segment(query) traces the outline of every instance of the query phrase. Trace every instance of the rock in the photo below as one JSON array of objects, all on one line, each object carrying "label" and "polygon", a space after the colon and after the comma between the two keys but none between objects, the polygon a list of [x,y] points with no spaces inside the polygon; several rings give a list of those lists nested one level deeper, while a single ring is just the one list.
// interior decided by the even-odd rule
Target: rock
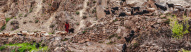
[{"label": "rock", "polygon": [[56,52],[60,52],[65,51],[65,48],[63,47],[57,47],[53,50]]},{"label": "rock", "polygon": [[145,2],[147,2],[147,0],[126,0],[126,4],[131,7],[135,6],[133,7],[138,6],[143,6],[141,5]]},{"label": "rock", "polygon": [[10,33],[9,32],[5,32],[4,31],[3,36],[9,36]]},{"label": "rock", "polygon": [[20,31],[21,34],[27,36],[30,34],[26,31]]},{"label": "rock", "polygon": [[148,8],[147,11],[152,12],[153,12],[157,9],[153,8]]},{"label": "rock", "polygon": [[49,36],[49,34],[45,31],[41,31],[41,35],[45,36]]},{"label": "rock", "polygon": [[166,17],[166,15],[160,15],[160,18]]},{"label": "rock", "polygon": [[126,20],[125,19],[124,24],[126,27],[131,27],[135,25],[133,22],[134,21]]},{"label": "rock", "polygon": [[56,1],[53,1],[51,8],[52,11],[56,11],[59,7],[60,3]]},{"label": "rock", "polygon": [[0,37],[4,36],[3,35],[3,33],[0,33]]},{"label": "rock", "polygon": [[98,18],[105,18],[105,14],[106,15],[103,8],[101,7],[103,6],[97,6],[96,9],[96,13]]},{"label": "rock", "polygon": [[57,30],[56,35],[62,35],[62,36],[67,34],[67,32],[65,31],[58,31]]},{"label": "rock", "polygon": [[157,22],[158,23],[162,23],[165,22],[161,19],[158,19]]},{"label": "rock", "polygon": [[113,24],[117,25],[120,25],[121,21],[118,21]]}]

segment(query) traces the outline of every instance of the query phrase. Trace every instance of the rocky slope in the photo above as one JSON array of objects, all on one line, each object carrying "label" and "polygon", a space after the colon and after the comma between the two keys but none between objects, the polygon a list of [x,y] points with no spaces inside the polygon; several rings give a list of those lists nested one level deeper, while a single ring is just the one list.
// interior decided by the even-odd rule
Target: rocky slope
[{"label": "rocky slope", "polygon": [[[190,38],[189,34],[184,35],[182,39],[176,39],[171,35],[173,35],[169,23],[169,18],[174,17],[172,16],[174,13],[181,22],[183,18],[183,13],[190,18],[190,6],[191,0],[172,0],[174,1],[168,0],[112,0],[1,0],[0,3],[0,29],[0,41],[0,46],[3,46],[5,44],[12,43],[35,42],[44,44],[48,46],[50,52],[59,51],[63,51],[86,52],[120,52],[124,50],[128,52],[157,52],[155,51],[163,52],[163,51],[167,52],[171,52],[182,51],[182,49],[189,50],[191,49]],[[64,25],[67,20],[71,26],[69,27],[75,29],[74,33],[62,34],[64,32],[59,32],[65,30]],[[167,6],[167,2],[176,5],[175,9],[168,8],[164,11],[158,8],[154,3],[159,4],[163,6]],[[135,32],[133,38],[128,43],[124,37],[131,37],[132,30]],[[27,31],[26,36],[21,36],[16,33],[20,33],[20,31]],[[140,7],[140,10],[138,11],[135,10],[132,15],[132,7]],[[144,10],[149,11],[149,13],[143,14],[136,13]],[[1,51],[3,52],[10,52],[9,48]],[[179,9],[183,7],[183,11]],[[9,35],[5,35],[5,34],[9,32]],[[124,48],[124,43],[125,45],[126,48]],[[152,8],[153,10],[148,10]],[[45,36],[45,34],[48,35],[49,36]]]}]

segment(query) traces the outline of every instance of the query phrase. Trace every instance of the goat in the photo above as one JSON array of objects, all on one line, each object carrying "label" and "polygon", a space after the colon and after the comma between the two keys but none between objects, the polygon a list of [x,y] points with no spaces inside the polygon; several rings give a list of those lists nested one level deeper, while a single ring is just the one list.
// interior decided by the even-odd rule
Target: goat
[{"label": "goat", "polygon": [[118,8],[120,7],[114,7],[111,9],[116,10],[120,9]]},{"label": "goat", "polygon": [[112,13],[115,14],[115,10],[111,10]]},{"label": "goat", "polygon": [[105,10],[103,11],[107,14],[109,14],[111,13],[107,10]]},{"label": "goat", "polygon": [[122,48],[122,52],[126,52],[126,48],[127,48],[126,44],[123,44]]},{"label": "goat", "polygon": [[122,0],[120,1],[125,2],[127,0]]},{"label": "goat", "polygon": [[145,13],[141,12],[138,12],[134,13],[134,15],[143,15]]},{"label": "goat", "polygon": [[126,16],[126,13],[122,12],[119,14],[119,17],[124,16]]},{"label": "goat", "polygon": [[166,7],[155,3],[156,7],[162,9],[160,10],[166,11],[168,9]]},{"label": "goat", "polygon": [[17,33],[17,35],[24,36],[20,33]]},{"label": "goat", "polygon": [[132,38],[131,35],[130,37],[126,38],[128,37],[124,37],[126,41],[126,42],[130,42]]},{"label": "goat", "polygon": [[70,28],[72,29],[69,29],[69,33],[72,32],[70,33],[74,33],[74,28]]},{"label": "goat", "polygon": [[146,10],[141,11],[145,14],[146,13],[150,13],[148,12],[150,11]]},{"label": "goat", "polygon": [[140,7],[130,7],[135,11],[137,11],[135,10],[140,11]]},{"label": "goat", "polygon": [[165,3],[167,4],[169,8],[174,8],[174,4]]},{"label": "goat", "polygon": [[40,47],[40,44],[38,43],[36,43],[35,47],[38,48]]},{"label": "goat", "polygon": [[130,34],[130,37],[133,37],[135,32],[134,31],[133,29]]}]

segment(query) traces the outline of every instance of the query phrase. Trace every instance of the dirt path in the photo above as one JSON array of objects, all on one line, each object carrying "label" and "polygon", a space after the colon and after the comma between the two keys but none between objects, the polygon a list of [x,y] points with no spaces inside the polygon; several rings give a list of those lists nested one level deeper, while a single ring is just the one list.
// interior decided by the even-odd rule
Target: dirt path
[{"label": "dirt path", "polygon": [[38,13],[42,8],[42,0],[37,0],[35,1],[39,3],[37,3],[37,8],[35,12],[36,15],[40,15]]},{"label": "dirt path", "polygon": [[85,27],[84,21],[86,20],[82,19],[82,18],[84,14],[82,14],[86,11],[87,7],[87,4],[88,0],[85,0],[83,4],[83,8],[84,9],[80,10],[80,16],[79,14],[80,20],[79,18],[80,22],[79,24],[80,24],[78,28],[75,30],[79,31],[81,28]]}]

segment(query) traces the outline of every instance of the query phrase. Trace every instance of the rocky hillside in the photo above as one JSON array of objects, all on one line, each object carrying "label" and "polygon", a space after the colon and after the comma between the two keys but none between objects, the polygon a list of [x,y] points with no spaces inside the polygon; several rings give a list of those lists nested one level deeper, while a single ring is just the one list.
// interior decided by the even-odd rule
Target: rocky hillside
[{"label": "rocky hillside", "polygon": [[[59,52],[63,51],[68,52],[66,51],[83,52],[159,52],[174,52],[186,50],[191,50],[191,42],[190,38],[189,33],[185,33],[182,38],[176,39],[172,30],[173,27],[169,24],[173,23],[170,21],[172,17],[176,16],[179,24],[184,22],[184,16],[188,17],[188,22],[190,25],[191,9],[191,1],[189,0],[131,0],[0,0],[0,33],[0,48],[6,44],[25,43],[32,43],[30,42],[40,43],[43,45],[48,46],[48,51],[53,52],[57,51]],[[74,28],[74,33],[67,33],[63,30],[65,30],[65,22],[69,22],[70,28]],[[10,47],[4,49],[0,49],[0,52],[11,52]],[[16,48],[17,49],[20,47]]]}]

